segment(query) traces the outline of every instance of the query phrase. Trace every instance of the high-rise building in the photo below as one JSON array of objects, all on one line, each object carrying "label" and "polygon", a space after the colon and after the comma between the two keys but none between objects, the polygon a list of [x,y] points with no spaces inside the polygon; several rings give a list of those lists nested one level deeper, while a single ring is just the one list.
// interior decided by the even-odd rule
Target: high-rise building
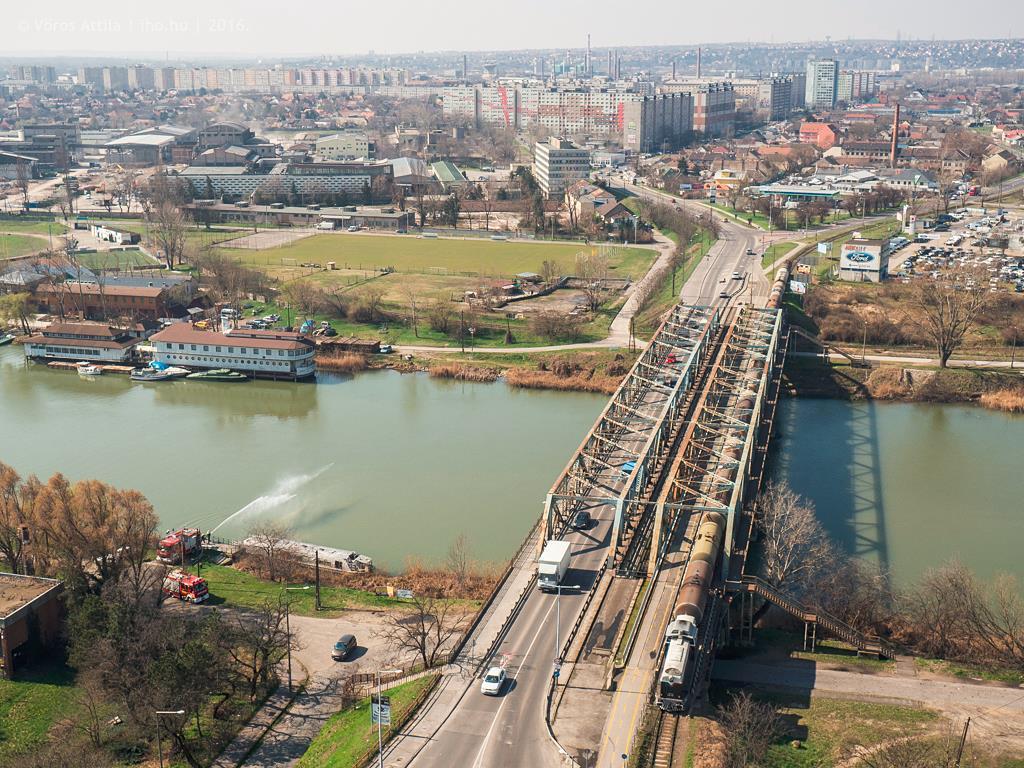
[{"label": "high-rise building", "polygon": [[126,90],[128,87],[128,71],[127,67],[113,66],[115,67],[104,67],[102,73],[103,89],[108,92],[114,92]]},{"label": "high-rise building", "polygon": [[576,181],[588,177],[590,168],[590,155],[589,151],[564,138],[551,137],[549,140],[536,142],[534,149],[533,174],[543,194],[550,199],[561,199],[569,186]]},{"label": "high-rise building", "polygon": [[806,81],[805,102],[807,107],[829,109],[835,106],[837,97],[839,68],[838,61],[829,59],[809,60],[806,67]]},{"label": "high-rise building", "polygon": [[623,108],[622,148],[643,153],[675,150],[693,129],[693,97],[688,93],[664,93],[646,97],[641,100],[625,102]]}]

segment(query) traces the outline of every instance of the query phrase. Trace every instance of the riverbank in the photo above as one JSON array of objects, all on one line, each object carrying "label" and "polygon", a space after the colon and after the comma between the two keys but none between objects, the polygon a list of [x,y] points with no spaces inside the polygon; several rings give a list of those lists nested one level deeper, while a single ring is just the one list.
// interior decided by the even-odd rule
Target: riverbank
[{"label": "riverbank", "polygon": [[972,368],[931,368],[884,364],[869,368],[854,367],[848,364],[825,363],[820,358],[804,357],[790,357],[786,363],[784,375],[784,391],[791,397],[837,399],[851,401],[871,400],[916,403],[965,403],[1008,412],[1024,413],[1024,379],[1019,372]]},{"label": "riverbank", "polygon": [[346,373],[366,369],[388,369],[403,373],[427,373],[431,378],[486,383],[504,380],[507,385],[515,388],[603,394],[613,394],[637,357],[637,352],[613,349],[569,350],[561,352],[488,353],[478,352],[431,354],[422,351],[413,356],[374,356],[366,359],[362,369],[358,361],[348,361]]}]

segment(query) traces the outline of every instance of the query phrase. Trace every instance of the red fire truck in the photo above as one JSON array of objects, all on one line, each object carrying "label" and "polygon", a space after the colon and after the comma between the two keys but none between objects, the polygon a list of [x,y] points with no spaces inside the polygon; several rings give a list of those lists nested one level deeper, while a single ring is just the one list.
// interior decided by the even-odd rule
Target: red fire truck
[{"label": "red fire truck", "polygon": [[186,573],[180,570],[174,570],[166,575],[162,587],[164,594],[186,602],[200,603],[208,599],[209,595],[207,582],[204,578]]},{"label": "red fire truck", "polygon": [[186,527],[169,533],[159,541],[157,551],[157,558],[159,562],[169,564],[182,564],[182,556],[186,561],[191,561],[197,558],[202,552],[202,542],[200,530],[196,528]]}]

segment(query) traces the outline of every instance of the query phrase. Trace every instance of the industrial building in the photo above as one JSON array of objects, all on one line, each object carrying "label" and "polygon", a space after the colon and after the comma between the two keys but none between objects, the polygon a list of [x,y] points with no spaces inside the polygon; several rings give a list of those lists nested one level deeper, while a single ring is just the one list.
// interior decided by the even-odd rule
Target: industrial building
[{"label": "industrial building", "polygon": [[839,279],[863,282],[879,282],[887,276],[887,266],[890,250],[888,240],[880,240],[856,238],[843,244],[840,252]]},{"label": "industrial building", "polygon": [[323,160],[334,161],[343,161],[361,159],[372,159],[375,154],[375,145],[363,131],[345,131],[338,133],[321,137],[316,140],[315,147],[315,155]]},{"label": "industrial building", "polygon": [[62,598],[63,582],[53,579],[9,573],[0,573],[0,673],[4,679],[14,679],[18,670],[34,661],[57,658],[65,614]]}]

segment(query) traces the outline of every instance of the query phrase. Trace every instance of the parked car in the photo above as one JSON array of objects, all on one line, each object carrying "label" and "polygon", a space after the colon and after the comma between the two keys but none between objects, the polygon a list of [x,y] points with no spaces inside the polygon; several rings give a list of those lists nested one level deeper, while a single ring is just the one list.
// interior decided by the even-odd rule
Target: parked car
[{"label": "parked car", "polygon": [[494,666],[487,670],[481,683],[481,694],[499,696],[506,680],[506,673],[504,669],[500,667]]},{"label": "parked car", "polygon": [[339,661],[345,661],[357,647],[357,641],[355,636],[351,634],[346,634],[341,636],[335,644],[331,653],[332,659]]},{"label": "parked car", "polygon": [[587,510],[579,510],[572,519],[570,526],[575,530],[588,530],[592,523],[592,519]]},{"label": "parked car", "polygon": [[379,353],[384,354],[388,354],[393,352],[393,347],[389,344],[381,344],[379,348]]}]

